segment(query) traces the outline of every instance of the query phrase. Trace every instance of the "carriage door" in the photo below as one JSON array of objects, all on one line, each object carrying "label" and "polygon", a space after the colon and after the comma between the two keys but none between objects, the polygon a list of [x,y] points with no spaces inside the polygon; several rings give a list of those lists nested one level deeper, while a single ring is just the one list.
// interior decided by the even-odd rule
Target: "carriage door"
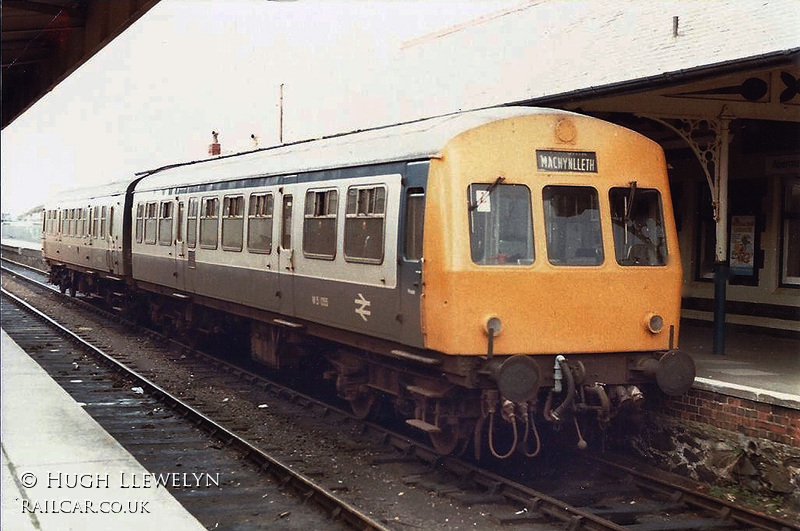
[{"label": "carriage door", "polygon": [[173,244],[174,271],[177,289],[184,290],[185,286],[186,252],[185,232],[184,228],[185,218],[185,204],[183,200],[178,200],[175,215],[175,238]]},{"label": "carriage door", "polygon": [[294,315],[294,283],[296,259],[295,253],[294,228],[293,217],[296,209],[294,203],[299,194],[295,193],[294,187],[288,185],[287,181],[296,181],[296,177],[289,177],[280,190],[280,213],[278,254],[279,274],[278,290],[276,294],[279,298],[278,307],[280,313],[287,315]]},{"label": "carriage door", "polygon": [[420,188],[412,188],[407,191],[405,199],[403,239],[401,243],[402,250],[399,275],[400,285],[400,301],[403,330],[403,336],[416,346],[422,346],[422,341],[420,309],[422,288],[422,245],[425,198],[424,190]]},{"label": "carriage door", "polygon": [[183,290],[191,293],[195,291],[194,285],[196,268],[196,252],[198,236],[198,205],[199,201],[198,197],[189,197],[185,211],[186,217],[186,228],[183,234],[184,241],[182,247],[183,257],[178,253],[179,277],[182,274],[183,281],[178,281]]}]

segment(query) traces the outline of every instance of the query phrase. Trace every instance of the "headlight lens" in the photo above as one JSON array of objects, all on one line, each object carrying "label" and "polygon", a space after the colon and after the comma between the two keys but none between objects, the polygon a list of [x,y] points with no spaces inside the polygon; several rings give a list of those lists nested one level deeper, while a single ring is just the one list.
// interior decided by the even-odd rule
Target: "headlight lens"
[{"label": "headlight lens", "polygon": [[664,323],[663,317],[659,315],[654,313],[647,314],[645,325],[649,332],[656,334],[660,333],[663,329]]},{"label": "headlight lens", "polygon": [[487,332],[492,331],[493,335],[498,336],[502,329],[502,324],[501,320],[497,317],[492,317],[487,320],[486,324],[486,328]]}]

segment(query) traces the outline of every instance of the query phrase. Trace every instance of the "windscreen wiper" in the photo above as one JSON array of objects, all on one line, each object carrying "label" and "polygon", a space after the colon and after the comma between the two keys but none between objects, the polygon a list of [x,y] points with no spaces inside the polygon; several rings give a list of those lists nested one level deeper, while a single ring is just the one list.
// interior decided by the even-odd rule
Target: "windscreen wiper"
[{"label": "windscreen wiper", "polygon": [[625,210],[624,217],[624,222],[627,223],[630,219],[633,203],[635,197],[637,186],[637,181],[633,181],[629,182],[630,188],[628,199]]}]

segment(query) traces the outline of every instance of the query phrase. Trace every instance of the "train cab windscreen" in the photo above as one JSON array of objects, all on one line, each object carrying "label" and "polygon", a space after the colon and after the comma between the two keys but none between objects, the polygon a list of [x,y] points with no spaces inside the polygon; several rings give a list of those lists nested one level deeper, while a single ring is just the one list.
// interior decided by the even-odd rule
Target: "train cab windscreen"
[{"label": "train cab windscreen", "polygon": [[523,185],[499,184],[501,177],[494,184],[473,184],[468,189],[471,257],[474,263],[481,265],[531,265],[534,259],[531,205],[531,196],[529,188]]},{"label": "train cab windscreen", "polygon": [[598,194],[594,188],[571,186],[546,186],[543,191],[548,258],[551,264],[571,266],[590,266],[601,265],[604,260]]},{"label": "train cab windscreen", "polygon": [[616,261],[622,266],[661,266],[666,264],[667,251],[660,192],[654,189],[638,189],[634,181],[629,188],[612,188],[609,195],[611,209]]}]

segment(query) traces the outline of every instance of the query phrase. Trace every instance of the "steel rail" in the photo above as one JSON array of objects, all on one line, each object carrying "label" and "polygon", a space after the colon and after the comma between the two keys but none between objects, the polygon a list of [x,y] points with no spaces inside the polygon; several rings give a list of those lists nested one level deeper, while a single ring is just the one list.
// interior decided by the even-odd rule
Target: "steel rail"
[{"label": "steel rail", "polygon": [[307,501],[311,501],[328,513],[330,518],[342,521],[356,529],[383,531],[389,531],[387,528],[303,475],[281,463],[249,442],[224,427],[137,372],[121,363],[105,352],[86,341],[77,334],[4,288],[0,288],[0,292],[28,312],[57,330],[63,335],[91,353],[104,365],[132,380],[147,393],[174,410],[179,414],[228,446],[236,449],[266,472],[277,478],[283,485],[292,488]]},{"label": "steel rail", "polygon": [[599,456],[586,456],[584,458],[621,471],[632,476],[634,480],[640,487],[655,491],[670,497],[679,492],[681,497],[675,501],[712,512],[717,513],[723,521],[731,520],[744,525],[759,529],[782,531],[800,531],[800,523],[792,522],[761,513],[703,493],[681,485],[676,484],[622,464],[614,462]]}]

